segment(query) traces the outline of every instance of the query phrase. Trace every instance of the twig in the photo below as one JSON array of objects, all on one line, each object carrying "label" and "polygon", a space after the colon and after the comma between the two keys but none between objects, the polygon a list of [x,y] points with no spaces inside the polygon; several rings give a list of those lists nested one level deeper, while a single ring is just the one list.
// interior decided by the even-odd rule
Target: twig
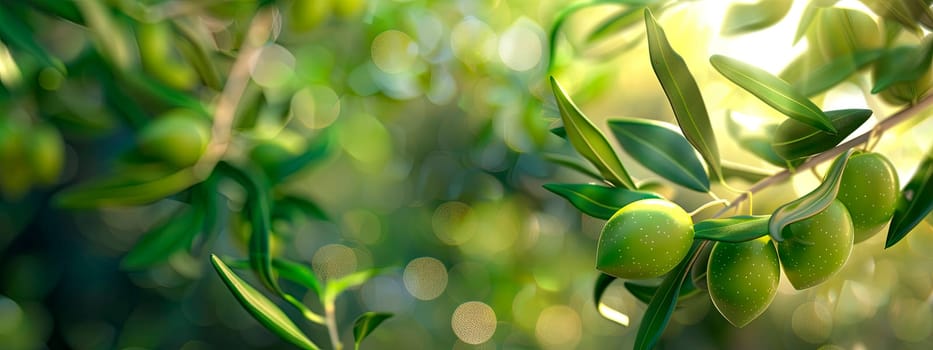
[{"label": "twig", "polygon": [[229,73],[224,89],[218,99],[214,114],[211,138],[204,154],[194,167],[195,174],[200,178],[207,178],[215,166],[222,158],[230,143],[233,123],[237,107],[248,85],[251,59],[254,55],[267,41],[272,33],[275,8],[271,6],[261,10],[253,19],[247,32],[242,45]]},{"label": "twig", "polygon": [[342,344],[340,341],[338,332],[337,327],[335,313],[335,306],[332,301],[324,304],[325,312],[326,324],[333,348],[336,350],[342,350]]}]

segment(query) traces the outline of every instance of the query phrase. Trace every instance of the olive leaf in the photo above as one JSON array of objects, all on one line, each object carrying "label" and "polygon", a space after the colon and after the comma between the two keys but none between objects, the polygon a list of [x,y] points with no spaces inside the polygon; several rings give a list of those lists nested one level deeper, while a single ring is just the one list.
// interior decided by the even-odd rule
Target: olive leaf
[{"label": "olive leaf", "polygon": [[646,7],[656,11],[662,6],[658,4],[663,0],[649,0],[642,3],[644,4],[630,4],[630,6],[620,11],[606,19],[594,28],[586,37],[586,42],[591,43],[601,39],[605,38],[614,33],[629,28],[642,20],[642,13]]},{"label": "olive leaf", "polygon": [[366,312],[357,318],[354,323],[353,331],[355,347],[358,350],[363,339],[364,339],[383,322],[387,319],[393,316],[393,314],[389,313]]},{"label": "olive leaf", "polygon": [[41,44],[36,41],[33,36],[34,31],[25,23],[21,17],[14,15],[14,12],[9,9],[8,4],[0,4],[0,23],[4,23],[0,27],[0,41],[8,44],[13,48],[21,50],[28,53],[40,61],[43,65],[55,68],[61,72],[65,72],[65,66],[61,61],[48,53]]},{"label": "olive leaf", "polygon": [[[847,55],[837,57],[821,65],[814,68],[805,68],[806,73],[802,74],[802,78],[791,82],[794,89],[805,96],[813,96],[823,92],[835,86],[844,81],[863,68],[881,58],[885,51],[880,49],[874,50],[860,51]],[[811,50],[803,54],[813,54]]]},{"label": "olive leaf", "polygon": [[809,193],[776,209],[769,221],[768,227],[769,233],[774,240],[778,242],[783,241],[782,232],[784,228],[793,223],[809,218],[818,214],[828,207],[833,201],[837,195],[844,168],[847,163],[849,158],[855,150],[850,148],[849,150],[837,157],[831,166],[822,183],[815,189]]},{"label": "olive leaf", "polygon": [[307,338],[304,334],[279,307],[231,271],[217,256],[212,254],[211,261],[215,269],[227,287],[246,310],[265,327],[287,341],[303,349],[319,349],[317,345]]},{"label": "olive leaf", "polygon": [[248,193],[244,210],[249,219],[251,230],[249,241],[249,260],[252,268],[268,288],[278,294],[284,294],[279,286],[272,267],[272,259],[270,251],[271,220],[268,187],[264,179],[255,171],[245,168],[237,167],[223,160],[215,167],[217,171],[238,183]]},{"label": "olive leaf", "polygon": [[567,137],[576,150],[596,167],[606,180],[616,186],[635,189],[634,183],[614,152],[612,148],[600,130],[594,125],[589,120],[574,104],[566,94],[554,77],[550,77],[551,86],[557,102],[563,122],[567,132]]},{"label": "olive leaf", "polygon": [[793,42],[795,44],[804,36],[815,19],[821,8],[833,6],[838,0],[811,0],[808,4],[800,18],[795,34]]},{"label": "olive leaf", "polygon": [[121,267],[130,270],[143,269],[162,262],[166,260],[174,254],[190,246],[193,240],[202,230],[205,217],[200,208],[183,208],[142,237],[121,261]]},{"label": "olive leaf", "polygon": [[314,202],[308,199],[290,195],[287,195],[272,202],[274,207],[272,211],[273,218],[284,218],[291,221],[301,218],[308,217],[324,221],[331,221],[330,216],[318,205]]},{"label": "olive leaf", "polygon": [[768,223],[771,215],[766,215],[750,216],[744,215],[721,219],[711,219],[702,221],[694,225],[695,238],[716,241],[720,241],[734,243],[749,241],[768,234]]},{"label": "olive leaf", "polygon": [[760,0],[755,3],[747,4],[740,3],[734,4],[727,10],[722,30],[722,34],[727,35],[733,35],[762,29],[770,26],[780,21],[790,11],[793,0]]},{"label": "olive leaf", "polygon": [[279,276],[283,278],[299,284],[307,288],[312,291],[317,295],[321,295],[323,289],[322,288],[319,280],[316,275],[310,267],[304,264],[297,263],[281,259],[273,259],[272,264],[273,268],[278,272]]},{"label": "olive leaf", "polygon": [[[286,151],[276,149],[268,150],[268,157],[273,159],[263,162],[263,169],[270,182],[275,183],[281,182],[301,170],[306,168],[323,159],[335,149],[336,145],[333,128],[329,128],[314,137],[301,153],[288,157],[278,157],[276,156]],[[277,144],[259,144],[253,151],[263,152],[262,148],[266,147],[270,148],[279,147]]]},{"label": "olive leaf", "polygon": [[356,272],[345,276],[328,281],[325,286],[323,292],[320,296],[322,303],[326,305],[332,304],[341,293],[348,289],[360,286],[374,276],[383,272],[383,270],[377,269],[369,269],[362,271]]},{"label": "olive leaf", "polygon": [[714,176],[718,178],[721,172],[720,156],[715,137],[710,122],[707,110],[698,86],[682,57],[670,46],[663,28],[658,24],[651,13],[650,9],[645,9],[645,18],[650,60],[654,71],[667,97],[679,126],[686,138],[696,149],[706,161]]},{"label": "olive leaf", "polygon": [[566,199],[573,205],[583,213],[599,219],[607,220],[622,207],[632,202],[644,199],[660,199],[661,197],[653,193],[587,184],[544,184],[544,188]]},{"label": "olive leaf", "polygon": [[198,31],[187,23],[180,21],[170,21],[177,33],[181,34],[181,39],[178,46],[179,50],[193,66],[200,76],[205,85],[217,91],[223,90],[223,83],[218,70],[209,54],[209,49],[206,47],[204,38],[199,37]]},{"label": "olive leaf", "polygon": [[833,135],[811,127],[805,124],[789,119],[782,123],[775,131],[771,147],[781,157],[788,160],[792,160],[809,156],[828,150],[840,143],[850,134],[859,128],[871,115],[873,111],[866,109],[846,109],[826,112],[838,133]]},{"label": "olive leaf", "polygon": [[921,78],[930,68],[933,57],[933,35],[926,36],[921,44],[917,46],[902,46],[888,50],[875,64],[874,69],[875,82],[872,88],[871,93],[875,94],[885,90],[895,84],[902,82],[910,82]]},{"label": "olive leaf", "polygon": [[544,159],[555,164],[560,165],[566,168],[572,169],[597,181],[603,181],[602,177],[594,171],[587,167],[582,164],[577,163],[575,159],[563,155],[557,154],[544,154],[543,157]]},{"label": "olive leaf", "polygon": [[688,268],[692,259],[697,253],[700,242],[695,240],[687,255],[663,280],[651,299],[641,321],[633,348],[637,350],[645,350],[652,349],[657,343],[668,323],[677,303],[682,285],[690,272]]},{"label": "olive leaf", "polygon": [[605,318],[627,327],[630,321],[628,316],[620,311],[609,306],[601,301],[603,295],[608,287],[618,278],[604,273],[600,273],[594,284],[593,299],[598,312]]},{"label": "olive leaf", "polygon": [[566,128],[562,126],[552,128],[548,130],[555,135],[562,138],[567,139],[567,135]]},{"label": "olive leaf", "polygon": [[739,178],[752,183],[757,182],[772,175],[771,173],[765,172],[760,169],[759,168],[738,163],[723,162],[722,167],[723,173],[723,177],[727,178]]},{"label": "olive leaf", "polygon": [[741,122],[728,110],[726,120],[727,132],[738,144],[743,149],[753,154],[759,158],[767,162],[776,166],[783,167],[796,166],[800,162],[793,162],[789,164],[786,160],[781,157],[771,148],[772,136],[779,125],[775,124],[768,124],[759,129],[751,129]]},{"label": "olive leaf", "polygon": [[933,10],[931,10],[929,1],[923,0],[902,0],[909,13],[913,14],[913,18],[928,29],[933,29]]},{"label": "olive leaf", "polygon": [[751,93],[770,106],[789,117],[828,132],[832,133],[836,132],[828,118],[813,102],[798,92],[785,81],[761,69],[731,58],[719,55],[714,55],[709,59],[715,69],[728,79],[740,87]]},{"label": "olive leaf", "polygon": [[91,208],[113,206],[130,206],[150,203],[182,191],[197,183],[198,179],[190,169],[184,169],[170,174],[144,171],[136,172],[129,172],[110,178],[88,182],[60,192],[55,199],[58,206],[69,208]]},{"label": "olive leaf", "polygon": [[884,18],[893,20],[899,23],[904,27],[912,31],[918,31],[919,29],[911,13],[910,9],[906,6],[902,0],[860,0],[863,4],[879,16]]},{"label": "olive leaf", "polygon": [[641,119],[621,118],[608,121],[609,127],[616,139],[625,151],[641,164],[662,177],[680,185],[699,192],[708,192],[710,187],[709,179],[702,164],[695,155],[694,150],[686,139],[677,130],[674,126],[663,122]]},{"label": "olive leaf", "polygon": [[[627,290],[637,299],[642,302],[648,304],[651,300],[653,296],[657,293],[659,286],[644,285],[632,282],[625,282],[624,285]],[[689,280],[685,279],[685,280],[679,292],[677,299],[678,303],[698,294],[701,291]]]},{"label": "olive leaf", "polygon": [[930,150],[912,177],[902,190],[886,238],[885,249],[897,244],[901,240],[925,217],[933,211],[933,150]]},{"label": "olive leaf", "polygon": [[136,60],[131,38],[127,34],[132,32],[126,28],[113,16],[110,10],[102,0],[86,0],[75,2],[94,40],[93,41],[99,52],[114,66],[122,71],[129,71]]}]

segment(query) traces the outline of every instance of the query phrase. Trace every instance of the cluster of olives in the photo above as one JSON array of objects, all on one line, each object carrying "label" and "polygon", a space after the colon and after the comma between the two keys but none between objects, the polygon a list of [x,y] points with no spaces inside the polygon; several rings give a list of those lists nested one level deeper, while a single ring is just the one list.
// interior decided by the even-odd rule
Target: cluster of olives
[{"label": "cluster of olives", "polygon": [[[729,322],[738,327],[743,327],[765,311],[776,294],[781,268],[794,288],[801,290],[820,284],[841,270],[849,256],[854,244],[873,236],[892,219],[899,190],[898,179],[893,165],[881,154],[864,152],[851,156],[844,170],[837,197],[828,207],[816,215],[791,224],[782,231],[784,240],[775,244],[766,234],[757,239],[740,243],[717,242],[713,245],[707,267],[707,288],[714,305]],[[628,279],[643,279],[660,277],[675,268],[689,251],[694,239],[694,230],[691,216],[674,203],[660,199],[645,199],[628,204],[617,211],[606,223],[599,239],[597,254],[597,269],[616,277]]]},{"label": "cluster of olives", "polygon": [[35,186],[48,186],[58,183],[65,161],[65,145],[61,135],[55,127],[45,124],[32,124],[10,117],[0,116],[0,165],[6,165],[0,173],[0,194],[3,198],[12,199],[18,199]]}]

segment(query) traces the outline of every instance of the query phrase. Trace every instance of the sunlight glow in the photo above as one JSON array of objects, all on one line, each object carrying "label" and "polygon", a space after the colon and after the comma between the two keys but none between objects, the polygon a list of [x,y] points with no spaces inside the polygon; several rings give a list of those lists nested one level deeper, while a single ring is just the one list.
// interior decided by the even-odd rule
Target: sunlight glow
[{"label": "sunlight glow", "polygon": [[630,325],[630,320],[629,316],[621,312],[610,307],[604,303],[600,302],[598,305],[598,310],[601,315],[606,318],[621,325],[626,327]]}]

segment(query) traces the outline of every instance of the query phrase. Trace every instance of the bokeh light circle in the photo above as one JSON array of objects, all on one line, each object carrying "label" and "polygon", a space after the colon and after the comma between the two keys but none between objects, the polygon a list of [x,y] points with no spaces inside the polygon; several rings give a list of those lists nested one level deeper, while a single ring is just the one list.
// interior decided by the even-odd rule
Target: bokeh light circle
[{"label": "bokeh light circle", "polygon": [[477,345],[488,341],[495,334],[497,320],[494,310],[486,304],[478,301],[471,301],[461,304],[454,312],[451,319],[452,329],[458,338],[465,343]]}]

